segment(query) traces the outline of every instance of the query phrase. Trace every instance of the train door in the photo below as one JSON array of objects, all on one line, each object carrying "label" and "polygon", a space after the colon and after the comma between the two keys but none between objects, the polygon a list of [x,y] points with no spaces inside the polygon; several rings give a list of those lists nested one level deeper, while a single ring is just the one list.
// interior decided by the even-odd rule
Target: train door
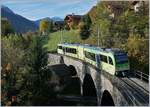
[{"label": "train door", "polygon": [[98,65],[95,65],[99,68],[101,68],[100,65],[100,55],[97,54],[95,55],[96,59],[96,64]]},{"label": "train door", "polygon": [[107,56],[107,70],[110,74],[114,75],[115,73],[115,68],[112,58],[109,56]]},{"label": "train door", "polygon": [[65,47],[61,48],[63,49],[63,53],[65,56]]}]

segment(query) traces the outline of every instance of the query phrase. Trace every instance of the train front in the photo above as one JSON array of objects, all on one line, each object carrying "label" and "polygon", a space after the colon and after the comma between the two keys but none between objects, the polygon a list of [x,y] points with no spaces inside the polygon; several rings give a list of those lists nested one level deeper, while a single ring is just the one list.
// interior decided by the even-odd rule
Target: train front
[{"label": "train front", "polygon": [[128,53],[122,52],[117,52],[117,54],[116,52],[114,56],[115,58],[115,64],[116,70],[115,75],[120,77],[124,77],[128,76],[130,70],[129,61],[127,54]]}]

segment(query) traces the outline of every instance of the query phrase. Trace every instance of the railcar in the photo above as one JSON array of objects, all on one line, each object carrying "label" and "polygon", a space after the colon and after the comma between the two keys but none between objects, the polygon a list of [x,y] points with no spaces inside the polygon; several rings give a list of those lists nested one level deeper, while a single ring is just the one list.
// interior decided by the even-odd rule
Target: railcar
[{"label": "railcar", "polygon": [[60,54],[65,54],[65,55],[73,57],[78,58],[78,52],[77,47],[78,49],[77,44],[70,44],[64,43],[66,44],[58,44],[57,52]]},{"label": "railcar", "polygon": [[89,63],[101,69],[102,70],[107,72],[111,74],[111,75],[122,76],[127,76],[128,73],[130,69],[129,65],[129,61],[126,53],[120,50],[121,49],[108,48],[104,48],[96,47],[88,45],[72,44],[64,43],[62,44],[58,44],[58,47],[57,52],[60,54],[62,54],[76,58],[77,58],[84,61]]}]

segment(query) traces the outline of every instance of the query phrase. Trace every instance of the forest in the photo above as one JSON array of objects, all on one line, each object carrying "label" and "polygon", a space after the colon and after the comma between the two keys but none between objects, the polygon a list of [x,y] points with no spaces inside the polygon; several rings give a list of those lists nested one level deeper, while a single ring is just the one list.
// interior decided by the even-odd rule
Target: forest
[{"label": "forest", "polygon": [[[114,2],[101,2],[96,5],[98,6],[93,7],[91,11],[88,13],[92,21],[91,30],[93,36],[97,36],[97,29],[99,29],[100,35],[100,46],[103,47],[113,47],[122,49],[127,52],[130,59],[130,63],[131,69],[135,70],[139,70],[147,74],[149,73],[149,24],[149,7],[148,2],[142,2],[141,8],[140,6],[138,10],[138,11],[133,10],[131,5],[130,2],[124,1],[120,1],[115,4]],[[114,9],[112,9],[116,7],[114,6],[120,7],[119,11]],[[111,16],[112,14],[113,12],[113,17]]]}]

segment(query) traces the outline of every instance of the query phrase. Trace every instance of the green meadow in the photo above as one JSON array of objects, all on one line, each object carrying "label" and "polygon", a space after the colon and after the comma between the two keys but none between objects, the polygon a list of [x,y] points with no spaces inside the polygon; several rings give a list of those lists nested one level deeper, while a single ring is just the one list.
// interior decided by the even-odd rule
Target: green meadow
[{"label": "green meadow", "polygon": [[97,37],[92,35],[86,40],[84,40],[84,41],[80,39],[79,32],[79,30],[70,30],[68,31],[64,30],[62,34],[62,31],[58,31],[53,33],[51,33],[47,36],[42,38],[44,38],[43,41],[43,47],[48,49],[46,50],[49,52],[55,52],[57,48],[57,44],[62,43],[60,42],[69,43],[75,43],[88,44],[86,43],[94,45],[98,44],[97,43],[97,39],[96,39]]}]

